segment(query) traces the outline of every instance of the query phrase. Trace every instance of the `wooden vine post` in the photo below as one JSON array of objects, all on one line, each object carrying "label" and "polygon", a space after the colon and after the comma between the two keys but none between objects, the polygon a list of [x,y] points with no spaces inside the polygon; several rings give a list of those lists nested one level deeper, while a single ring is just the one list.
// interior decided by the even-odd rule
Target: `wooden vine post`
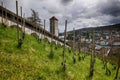
[{"label": "wooden vine post", "polygon": [[92,50],[90,63],[90,70],[89,77],[92,77],[94,72],[94,68],[95,58],[95,43],[94,34],[94,30],[92,33]]},{"label": "wooden vine post", "polygon": [[116,73],[114,80],[117,80],[119,74],[120,62],[120,48],[118,54],[119,54],[118,58],[119,57],[117,62],[117,66]]},{"label": "wooden vine post", "polygon": [[46,20],[44,20],[44,44],[43,45],[45,50],[46,45],[45,44],[45,26]]},{"label": "wooden vine post", "polygon": [[25,37],[25,14],[24,12],[23,19],[23,27],[22,36],[23,41]]},{"label": "wooden vine post", "polygon": [[[50,51],[50,58],[53,58],[54,55],[54,52],[53,52],[53,35],[54,35],[53,28],[52,28],[52,38],[51,38],[51,44],[50,47],[51,47],[51,51]],[[54,24],[54,22],[51,23]],[[52,27],[53,27],[53,26]]]},{"label": "wooden vine post", "polygon": [[64,72],[66,69],[66,61],[65,57],[66,51],[66,38],[67,26],[67,20],[65,20],[65,25],[64,38],[64,43],[63,56],[63,60],[62,64]]},{"label": "wooden vine post", "polygon": [[7,24],[7,10],[5,6],[5,25],[4,25],[6,28]]},{"label": "wooden vine post", "polygon": [[[2,10],[2,25],[3,23],[3,9]],[[1,3],[2,7],[3,7],[3,0]]]},{"label": "wooden vine post", "polygon": [[18,26],[19,28],[18,23],[18,1],[16,0],[16,10],[17,20],[16,24],[17,22],[17,34],[18,44],[19,46],[19,30]]},{"label": "wooden vine post", "polygon": [[73,50],[72,48],[73,56],[73,63],[75,64],[76,63],[75,52],[75,28],[73,28]]},{"label": "wooden vine post", "polygon": [[[22,14],[22,5],[20,8],[21,20],[21,29],[23,29],[23,25]],[[20,39],[24,40],[21,38],[20,38]],[[22,36],[22,35],[21,34],[21,36]]]},{"label": "wooden vine post", "polygon": [[81,35],[79,30],[79,36],[80,34],[79,39],[78,46],[79,52],[78,57],[78,61],[82,60],[81,59],[80,52],[81,54]]},{"label": "wooden vine post", "polygon": [[25,18],[24,20],[25,14],[22,14],[23,13],[22,9],[22,5],[20,8],[21,12],[20,10],[21,14],[21,24],[22,33],[21,38],[22,42],[23,42],[25,35]]}]

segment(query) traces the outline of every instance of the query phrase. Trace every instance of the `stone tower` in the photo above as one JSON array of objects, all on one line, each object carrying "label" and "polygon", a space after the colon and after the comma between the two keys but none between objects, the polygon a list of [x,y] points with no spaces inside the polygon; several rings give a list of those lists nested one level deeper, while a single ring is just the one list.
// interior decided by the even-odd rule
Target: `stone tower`
[{"label": "stone tower", "polygon": [[58,36],[58,20],[54,15],[51,19],[50,17],[50,32],[55,35]]}]

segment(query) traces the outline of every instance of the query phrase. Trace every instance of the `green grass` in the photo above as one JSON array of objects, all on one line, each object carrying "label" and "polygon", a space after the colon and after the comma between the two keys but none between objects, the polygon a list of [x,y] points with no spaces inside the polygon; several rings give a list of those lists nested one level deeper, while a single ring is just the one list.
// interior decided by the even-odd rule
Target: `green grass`
[{"label": "green grass", "polygon": [[[50,45],[47,41],[46,43],[46,47],[44,50],[43,45],[44,41],[38,42],[35,38],[31,36],[26,34],[25,37],[25,39],[21,49],[17,48],[17,40],[16,29],[8,28],[10,27],[5,28],[4,29],[0,23],[0,80],[90,80],[92,79],[87,78],[88,74],[89,74],[90,56],[87,56],[84,61],[80,61],[79,63],[78,58],[76,64],[73,64],[72,57],[72,53],[69,53],[67,48],[66,57],[67,69],[65,73],[62,70],[61,61],[62,63],[62,54],[63,48],[61,47],[56,48],[58,49],[54,49],[54,55],[53,59],[51,59],[49,58],[50,50]],[[108,66],[112,73],[112,75],[111,76],[107,76],[105,75],[105,71],[106,70],[102,69],[103,65],[101,60],[97,59],[96,59],[94,76],[93,76],[92,80],[108,80],[113,80],[115,75],[115,70],[112,70],[113,67],[110,63],[109,66]],[[76,57],[78,53],[76,51]],[[120,77],[120,74],[119,75]]]}]

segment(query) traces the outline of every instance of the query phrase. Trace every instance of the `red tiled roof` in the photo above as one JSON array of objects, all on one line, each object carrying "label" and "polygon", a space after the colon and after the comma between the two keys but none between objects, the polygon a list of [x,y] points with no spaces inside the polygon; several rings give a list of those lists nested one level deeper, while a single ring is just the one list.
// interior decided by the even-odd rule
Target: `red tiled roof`
[{"label": "red tiled roof", "polygon": [[120,38],[118,38],[120,37],[116,38],[115,37],[114,42],[120,42]]},{"label": "red tiled roof", "polygon": [[108,41],[111,46],[113,44],[113,40],[111,39]]},{"label": "red tiled roof", "polygon": [[115,54],[119,54],[120,49],[118,48],[112,48],[110,52],[110,53]]}]

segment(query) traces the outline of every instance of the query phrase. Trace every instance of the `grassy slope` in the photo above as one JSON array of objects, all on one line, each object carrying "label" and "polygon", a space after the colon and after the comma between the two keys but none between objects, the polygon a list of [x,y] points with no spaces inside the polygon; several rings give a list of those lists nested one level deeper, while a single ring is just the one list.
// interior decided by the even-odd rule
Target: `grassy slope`
[{"label": "grassy slope", "polygon": [[[17,44],[17,38],[16,31],[15,29],[7,28],[2,28],[0,24],[0,80],[63,80],[65,77],[65,80],[85,80],[89,72],[89,70],[90,56],[87,56],[84,61],[77,62],[76,64],[73,64],[72,59],[72,53],[68,53],[68,50],[66,54],[67,64],[67,69],[65,73],[65,75],[63,72],[61,68],[62,56],[62,52],[63,48],[61,47],[60,46],[57,50],[55,49],[54,48],[54,53],[55,55],[53,59],[49,59],[48,54],[49,56],[50,50],[50,43],[49,45],[46,41],[46,49],[44,50],[43,46],[43,42],[38,42],[35,38],[28,35],[25,36],[25,39],[21,49],[16,48]],[[112,76],[106,76],[105,74],[105,70],[101,68],[103,66],[101,61],[98,59],[96,59],[95,70],[95,75],[94,75],[92,80],[113,80],[115,75],[115,71],[113,69],[112,71],[112,67],[109,63],[109,68],[110,68],[112,72]]]}]

